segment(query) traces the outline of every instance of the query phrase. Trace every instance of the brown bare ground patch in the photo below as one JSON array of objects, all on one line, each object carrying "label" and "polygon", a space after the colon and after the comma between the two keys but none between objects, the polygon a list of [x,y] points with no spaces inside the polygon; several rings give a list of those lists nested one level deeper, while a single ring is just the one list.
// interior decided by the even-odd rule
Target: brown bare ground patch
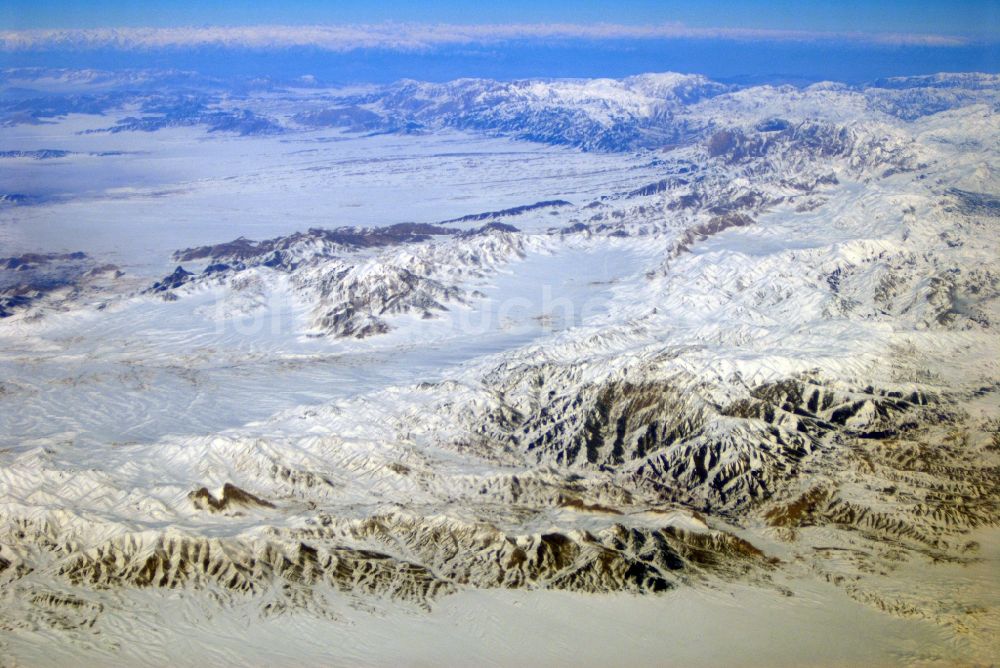
[{"label": "brown bare ground patch", "polygon": [[621,511],[611,507],[600,504],[589,504],[580,499],[573,497],[564,497],[560,496],[558,503],[560,507],[570,508],[582,511],[612,514],[617,515],[622,515]]},{"label": "brown bare ground patch", "polygon": [[802,526],[816,511],[820,505],[829,499],[830,494],[826,489],[819,487],[814,487],[790,503],[773,508],[766,513],[765,517],[771,526],[791,528]]}]

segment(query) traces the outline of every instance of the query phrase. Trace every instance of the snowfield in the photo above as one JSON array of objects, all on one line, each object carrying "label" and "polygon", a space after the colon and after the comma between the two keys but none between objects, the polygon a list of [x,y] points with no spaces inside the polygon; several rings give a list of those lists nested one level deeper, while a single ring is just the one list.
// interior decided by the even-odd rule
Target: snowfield
[{"label": "snowfield", "polygon": [[239,88],[166,74],[7,71],[0,120],[0,590],[0,654],[13,665],[152,664],[510,665],[515,663],[705,665],[989,665],[1000,657],[1000,173],[1000,82],[995,75],[953,74],[843,86],[738,88],[691,75],[655,74],[621,80],[419,83],[355,89]]}]

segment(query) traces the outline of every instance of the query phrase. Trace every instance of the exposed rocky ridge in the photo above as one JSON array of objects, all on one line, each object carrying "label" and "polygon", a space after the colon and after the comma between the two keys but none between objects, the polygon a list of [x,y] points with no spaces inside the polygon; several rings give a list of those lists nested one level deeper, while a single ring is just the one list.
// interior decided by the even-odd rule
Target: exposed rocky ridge
[{"label": "exposed rocky ridge", "polygon": [[[383,90],[343,101],[343,106],[304,112],[295,117],[301,124],[345,127],[353,131],[425,131],[442,126],[486,132],[553,144],[569,144],[586,150],[625,151],[645,147],[679,146],[710,137],[720,121],[710,112],[707,119],[700,111],[741,107],[738,113],[764,105],[764,114],[756,114],[751,125],[762,132],[782,132],[806,119],[839,120],[846,110],[862,110],[908,121],[948,110],[979,103],[995,103],[996,75],[942,75],[883,80],[855,88],[826,82],[803,88],[762,86],[739,90],[701,78],[674,74],[643,75],[622,80],[500,82],[473,79],[434,84],[406,81]],[[767,115],[767,105],[743,104],[750,97],[775,99],[797,96],[808,102],[799,105],[806,115],[794,107],[783,109],[796,117],[789,121],[780,114]]]},{"label": "exposed rocky ridge", "polygon": [[464,286],[471,279],[483,276],[524,253],[526,244],[521,236],[513,232],[489,230],[484,234],[464,235],[446,244],[432,244],[411,252],[401,252],[359,264],[329,263],[318,265],[314,270],[296,275],[295,282],[299,289],[312,291],[315,306],[312,310],[312,322],[319,331],[339,336],[363,337],[388,330],[387,316],[415,312],[430,318],[435,311],[447,310],[447,303],[467,303],[476,294]]},{"label": "exposed rocky ridge", "polygon": [[643,145],[681,142],[689,132],[682,120],[674,123],[673,114],[688,104],[720,94],[730,88],[701,77],[669,74],[641,75],[620,81],[606,80],[554,82],[526,81],[512,83],[470,79],[441,84],[404,81],[376,93],[345,101],[343,107],[298,117],[304,122],[315,123],[319,113],[331,124],[355,127],[362,118],[364,128],[411,131],[440,127],[482,131],[549,143],[574,145],[587,150],[626,150]]},{"label": "exposed rocky ridge", "polygon": [[[505,82],[481,79],[464,79],[437,84],[405,80],[361,95],[337,96],[337,102],[303,107],[301,97],[289,93],[287,118],[245,96],[226,95],[224,83],[186,73],[131,72],[128,76],[95,72],[92,81],[101,81],[102,93],[91,93],[74,84],[63,94],[51,92],[30,97],[14,96],[0,108],[0,122],[5,124],[34,123],[71,113],[105,114],[128,107],[131,114],[96,132],[155,131],[163,128],[202,125],[212,132],[230,132],[246,136],[282,133],[304,128],[339,127],[352,132],[424,132],[442,128],[456,128],[599,151],[620,151],[687,144],[706,138],[719,125],[711,112],[708,119],[700,112],[713,105],[724,112],[752,97],[765,99],[763,114],[754,121],[766,130],[786,122],[780,109],[765,109],[792,98],[800,109],[818,117],[843,115],[849,109],[908,121],[973,104],[994,104],[997,85],[993,74],[947,74],[886,79],[855,87],[826,82],[802,88],[764,85],[744,88],[718,83],[700,76],[671,73],[646,74],[619,80],[544,80]],[[50,71],[24,69],[11,71],[14,78],[50,77]],[[241,84],[261,92],[275,87],[260,79]],[[63,72],[55,76],[65,78],[73,73]]]},{"label": "exposed rocky ridge", "polygon": [[108,284],[124,274],[113,264],[99,264],[82,252],[68,253],[29,253],[14,257],[0,258],[0,318],[5,318],[21,312],[29,312],[45,305],[57,306],[61,303],[75,304],[85,295],[103,291]]},{"label": "exposed rocky ridge", "polygon": [[0,574],[8,593],[42,574],[54,575],[75,585],[97,587],[217,588],[231,595],[255,595],[264,600],[263,611],[274,612],[290,607],[322,608],[322,601],[313,600],[321,584],[350,597],[387,597],[427,607],[434,599],[462,588],[551,588],[593,593],[618,591],[662,592],[681,582],[708,576],[734,578],[753,574],[763,578],[774,565],[761,551],[745,541],[725,532],[669,526],[658,529],[635,529],[616,524],[595,533],[584,530],[510,536],[490,525],[428,519],[395,513],[348,521],[321,514],[301,529],[273,530],[258,538],[200,538],[176,532],[124,534],[92,546],[52,524],[24,521],[17,523],[16,550],[10,547],[12,536],[0,537],[5,562]]},{"label": "exposed rocky ridge", "polygon": [[179,266],[172,274],[155,283],[147,292],[162,293],[175,299],[174,290],[186,285],[222,283],[237,293],[256,287],[272,272],[290,274],[295,292],[309,305],[312,332],[324,335],[363,338],[388,331],[387,317],[414,312],[428,318],[436,311],[446,311],[449,304],[466,304],[476,293],[461,285],[473,278],[481,277],[524,252],[525,242],[514,227],[496,223],[464,231],[432,225],[406,223],[384,228],[358,228],[318,229],[258,242],[241,238],[232,242],[177,251],[174,256],[176,260],[209,262],[198,275]]},{"label": "exposed rocky ridge", "polygon": [[[696,417],[672,439],[651,439],[651,453],[641,456],[636,438],[663,432],[656,421],[677,420],[679,402],[666,387],[612,385],[582,392],[583,402],[562,414],[560,402],[548,400],[530,416],[514,415],[516,432],[558,433],[583,418],[581,458],[594,452],[594,462],[571,461],[550,447],[540,458],[555,466],[557,485],[532,487],[532,472],[506,479],[519,490],[505,514],[513,518],[520,506],[530,514],[547,502],[576,514],[607,518],[603,528],[517,533],[489,523],[394,511],[351,520],[325,510],[309,512],[303,525],[231,537],[206,537],[174,531],[135,532],[110,522],[97,532],[92,520],[24,518],[9,522],[0,537],[0,576],[6,597],[31,591],[35,581],[52,577],[81,588],[182,588],[223,592],[220,601],[253,597],[264,615],[306,609],[322,615],[329,594],[366,601],[392,599],[428,607],[439,597],[464,588],[553,588],[584,592],[661,592],[683,584],[733,579],[767,585],[778,562],[746,539],[706,526],[698,513],[662,524],[634,524],[619,513],[659,507],[689,506],[745,524],[759,517],[800,553],[814,546],[817,568],[854,597],[897,614],[927,614],[936,621],[952,623],[945,609],[936,617],[925,601],[910,609],[865,574],[875,563],[871,555],[891,541],[898,564],[925,557],[954,560],[974,549],[961,537],[972,527],[997,525],[1000,490],[996,486],[997,440],[972,442],[961,426],[966,418],[941,400],[919,391],[849,390],[807,379],[753,387],[746,399],[714,410],[747,426],[728,424],[729,441],[717,429],[709,439]],[[281,513],[287,503],[302,508],[299,496],[268,493],[275,503],[227,483],[218,498],[206,489],[188,495],[196,512],[227,511],[232,522],[247,512]],[[336,489],[332,480],[314,488],[307,467],[270,472],[322,507],[327,505],[320,488]],[[383,468],[404,479],[439,471],[412,461]],[[811,527],[831,527],[854,550],[846,563],[826,532],[809,539]],[[779,433],[800,435],[809,451],[789,451],[772,441]],[[471,509],[475,509],[474,488],[498,483],[487,477],[469,480]],[[92,623],[101,613],[83,605],[79,624]],[[455,480],[439,488],[452,496],[463,488]],[[943,445],[931,444],[944,426],[952,425]],[[547,386],[528,380],[538,397],[548,397]],[[872,499],[858,499],[857,485],[871,489]],[[854,535],[873,547],[858,551]],[[532,456],[538,448],[530,442],[520,447]],[[30,604],[46,610],[48,598]],[[602,490],[607,484],[619,490],[618,495]]]},{"label": "exposed rocky ridge", "polygon": [[270,262],[275,266],[281,264],[281,251],[292,251],[303,246],[310,245],[320,247],[317,252],[332,255],[338,251],[349,249],[374,248],[425,241],[434,236],[457,234],[457,230],[428,224],[403,223],[381,228],[367,228],[345,227],[330,229],[311,229],[306,232],[260,241],[254,241],[242,237],[231,242],[176,251],[173,256],[176,261],[211,259],[215,265],[221,262],[244,262],[264,264]]},{"label": "exposed rocky ridge", "polygon": [[767,128],[750,134],[740,128],[718,130],[707,140],[706,149],[709,158],[718,158],[733,164],[747,164],[756,158],[768,158],[780,153],[785,177],[790,177],[812,162],[837,158],[845,160],[847,166],[856,171],[891,168],[897,171],[915,168],[913,155],[907,141],[898,135],[894,137],[881,135],[878,131],[888,132],[888,128],[867,128],[857,125],[849,127],[811,122],[805,122],[776,131]]},{"label": "exposed rocky ridge", "polygon": [[[949,408],[928,408],[936,399],[919,390],[856,388],[805,378],[764,384],[748,389],[743,396],[718,404],[712,394],[699,392],[697,380],[681,375],[659,379],[655,361],[648,366],[623,370],[599,381],[583,381],[584,367],[549,365],[505,371],[492,379],[498,398],[466,420],[472,436],[519,453],[537,465],[603,473],[634,500],[645,499],[645,503],[682,503],[698,510],[729,514],[765,500],[799,474],[802,460],[838,439],[891,439],[923,422],[948,419]],[[464,448],[468,437],[459,437],[455,447]]]},{"label": "exposed rocky ridge", "polygon": [[872,108],[905,120],[911,120],[943,111],[973,104],[995,104],[994,94],[1000,86],[1000,79],[994,74],[941,74],[876,80],[864,92]]},{"label": "exposed rocky ridge", "polygon": [[233,507],[250,507],[275,508],[274,504],[258,497],[227,482],[223,487],[221,494],[217,498],[207,488],[203,487],[189,494],[189,498],[196,507],[213,511],[225,511]]},{"label": "exposed rocky ridge", "polygon": [[39,160],[44,160],[62,158],[72,154],[70,151],[55,149],[39,149],[37,150],[10,150],[0,151],[0,159],[23,158]]},{"label": "exposed rocky ridge", "polygon": [[981,546],[969,537],[972,530],[1000,525],[998,470],[1000,463],[996,426],[971,423],[959,413],[956,419],[922,422],[905,432],[885,437],[857,440],[823,455],[830,462],[814,467],[815,474],[783,492],[764,507],[764,519],[784,541],[792,541],[812,551],[812,566],[820,577],[844,589],[852,598],[892,615],[930,620],[981,646],[992,647],[992,613],[985,609],[972,609],[962,603],[962,593],[934,583],[901,588],[892,584],[894,578],[916,565],[932,563],[972,565],[981,559]]},{"label": "exposed rocky ridge", "polygon": [[454,223],[477,222],[478,221],[517,216],[531,211],[535,211],[541,209],[552,209],[573,205],[569,202],[564,200],[548,200],[546,201],[541,201],[531,204],[518,206],[500,210],[467,215],[444,221],[441,224]]}]

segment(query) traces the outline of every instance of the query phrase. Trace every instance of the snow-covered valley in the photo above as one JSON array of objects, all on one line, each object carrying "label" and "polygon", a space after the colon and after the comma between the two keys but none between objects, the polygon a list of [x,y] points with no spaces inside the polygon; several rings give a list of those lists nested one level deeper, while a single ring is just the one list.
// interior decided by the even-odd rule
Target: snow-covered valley
[{"label": "snow-covered valley", "polygon": [[14,665],[130,663],[412,665],[486,663],[721,665],[991,664],[1000,654],[1000,234],[1000,100],[994,75],[946,75],[852,86],[739,88],[677,73],[592,81],[416,83],[355,90],[269,88],[249,93],[173,90],[148,73],[119,89],[94,73],[7,71],[4,81],[19,97],[0,110],[0,244],[0,651]]}]

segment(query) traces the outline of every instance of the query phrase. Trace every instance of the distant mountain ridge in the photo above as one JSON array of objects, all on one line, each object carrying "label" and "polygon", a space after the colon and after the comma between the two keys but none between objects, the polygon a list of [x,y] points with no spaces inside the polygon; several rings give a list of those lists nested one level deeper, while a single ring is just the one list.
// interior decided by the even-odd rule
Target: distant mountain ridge
[{"label": "distant mountain ridge", "polygon": [[600,152],[617,152],[676,146],[701,140],[720,125],[720,113],[736,105],[744,116],[751,107],[745,100],[755,99],[762,108],[793,96],[812,101],[805,109],[820,119],[847,107],[878,120],[886,118],[913,119],[970,104],[995,104],[1000,75],[984,73],[954,73],[882,79],[857,87],[828,81],[804,87],[763,85],[748,87],[720,83],[698,74],[661,73],[637,75],[621,79],[541,79],[506,81],[466,78],[439,84],[407,80],[357,91],[321,88],[316,82],[308,82],[309,96],[296,92],[301,82],[284,84],[267,78],[229,82],[180,71],[136,71],[119,73],[37,69],[7,69],[0,74],[0,85],[17,92],[0,103],[0,125],[40,122],[72,113],[111,114],[126,107],[130,110],[102,131],[151,131],[178,126],[205,126],[210,131],[248,136],[330,128],[360,133],[422,133],[447,128]]}]

